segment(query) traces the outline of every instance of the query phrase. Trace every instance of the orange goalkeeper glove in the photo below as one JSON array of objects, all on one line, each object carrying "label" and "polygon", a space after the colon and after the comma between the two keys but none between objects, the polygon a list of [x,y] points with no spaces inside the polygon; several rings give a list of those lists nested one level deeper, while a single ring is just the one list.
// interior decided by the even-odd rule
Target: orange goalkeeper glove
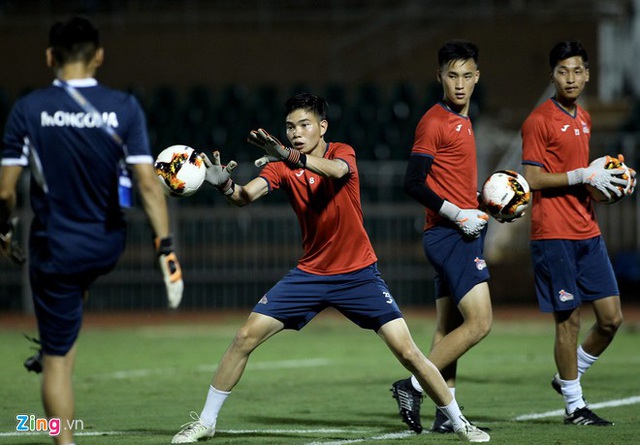
[{"label": "orange goalkeeper glove", "polygon": [[168,304],[170,308],[174,309],[178,307],[181,301],[184,287],[181,268],[173,248],[173,240],[171,236],[161,238],[155,238],[156,253],[158,257],[160,268],[162,272],[167,294]]}]

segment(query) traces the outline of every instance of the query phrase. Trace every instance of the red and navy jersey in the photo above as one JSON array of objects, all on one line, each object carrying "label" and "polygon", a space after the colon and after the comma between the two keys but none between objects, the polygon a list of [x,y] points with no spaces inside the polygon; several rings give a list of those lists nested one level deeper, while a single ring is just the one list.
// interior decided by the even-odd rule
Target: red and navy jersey
[{"label": "red and navy jersey", "polygon": [[[523,151],[523,163],[538,166],[550,173],[559,173],[589,166],[589,145],[591,130],[591,116],[578,105],[573,116],[560,107],[553,99],[549,99],[534,110],[525,121],[522,127]],[[569,187],[560,189],[537,190],[533,192],[531,235],[531,240],[554,239],[567,239],[576,240],[587,239],[600,235],[593,204],[584,187]]]},{"label": "red and navy jersey", "polygon": [[360,184],[354,149],[349,145],[342,143],[329,143],[323,158],[330,159],[341,159],[349,165],[349,174],[338,180],[325,178],[307,169],[292,167],[283,162],[269,163],[259,175],[268,182],[270,190],[283,189],[287,194],[299,221],[302,233],[303,256],[299,259],[298,267],[305,272],[321,275],[341,274],[359,270],[376,262],[377,258],[363,224],[363,217],[360,198]]},{"label": "red and navy jersey", "polygon": [[[76,103],[57,80],[48,87],[33,92],[17,101],[8,119],[3,140],[2,165],[31,167],[30,201],[34,214],[30,240],[30,261],[50,273],[76,273],[113,264],[125,248],[125,222],[118,198],[118,183],[119,163],[123,158],[129,163],[153,163],[144,115],[136,99],[129,94],[110,89],[97,83],[95,79],[84,79],[67,82],[90,102],[101,115],[99,118]],[[101,121],[110,126],[124,142],[125,148],[114,141],[100,126]],[[39,176],[44,180],[41,184],[36,181]]]},{"label": "red and navy jersey", "polygon": [[[427,156],[433,159],[431,169],[424,184],[441,198],[451,202],[461,208],[466,209],[478,207],[477,193],[477,163],[475,139],[471,122],[468,117],[456,113],[447,108],[444,104],[438,103],[426,112],[418,123],[415,134],[411,155]],[[426,219],[424,229],[426,230],[442,222],[443,218],[434,210],[426,208]]]}]

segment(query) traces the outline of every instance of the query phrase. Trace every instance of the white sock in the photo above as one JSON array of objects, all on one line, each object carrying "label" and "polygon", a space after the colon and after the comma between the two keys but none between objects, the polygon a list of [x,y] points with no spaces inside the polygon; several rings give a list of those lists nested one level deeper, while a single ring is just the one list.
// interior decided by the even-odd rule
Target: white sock
[{"label": "white sock", "polygon": [[423,393],[424,391],[420,384],[416,378],[416,377],[412,375],[410,380],[413,387],[418,391]]},{"label": "white sock", "polygon": [[565,401],[567,413],[571,414],[577,409],[582,408],[586,406],[583,398],[583,394],[579,378],[574,380],[564,380],[560,379],[561,387],[563,396]]},{"label": "white sock", "polygon": [[206,400],[205,405],[200,415],[200,421],[205,425],[209,427],[213,427],[215,426],[218,414],[223,404],[230,393],[230,392],[221,391],[216,389],[211,384]]},{"label": "white sock", "polygon": [[436,406],[452,423],[454,431],[458,430],[464,427],[465,423],[463,419],[465,419],[461,412],[460,408],[457,402],[454,398],[450,404],[446,406]]},{"label": "white sock", "polygon": [[597,356],[593,356],[587,353],[583,349],[580,345],[577,350],[577,356],[578,376],[581,377],[595,362],[598,358]]},{"label": "white sock", "polygon": [[[420,392],[424,392],[423,388],[421,386],[416,377],[412,375],[410,381],[411,379],[411,383],[414,388],[415,389]],[[450,390],[453,397],[455,398],[455,387],[450,387],[449,390]]]}]

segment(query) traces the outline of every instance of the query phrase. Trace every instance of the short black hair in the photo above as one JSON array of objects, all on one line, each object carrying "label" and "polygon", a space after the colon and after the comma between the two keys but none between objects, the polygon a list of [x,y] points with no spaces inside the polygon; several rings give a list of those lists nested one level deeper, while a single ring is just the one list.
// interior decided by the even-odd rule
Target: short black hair
[{"label": "short black hair", "polygon": [[438,51],[438,59],[439,67],[447,65],[453,61],[458,60],[467,60],[472,59],[478,65],[479,50],[476,44],[469,41],[456,39],[457,40],[451,40],[445,43]]},{"label": "short black hair", "polygon": [[55,61],[60,66],[69,62],[82,61],[87,63],[94,57],[97,50],[100,46],[100,38],[98,29],[88,18],[81,16],[74,16],[64,21],[59,21],[53,24],[49,33],[49,46],[52,50],[52,54]]},{"label": "short black hair", "polygon": [[307,93],[299,93],[286,101],[285,106],[285,116],[288,116],[292,112],[299,109],[303,109],[317,115],[322,120],[327,120],[328,104],[324,98]]},{"label": "short black hair", "polygon": [[559,62],[566,59],[577,56],[581,57],[586,68],[588,68],[588,56],[587,52],[579,40],[567,40],[556,43],[551,50],[549,54],[549,64],[552,71],[553,71]]}]

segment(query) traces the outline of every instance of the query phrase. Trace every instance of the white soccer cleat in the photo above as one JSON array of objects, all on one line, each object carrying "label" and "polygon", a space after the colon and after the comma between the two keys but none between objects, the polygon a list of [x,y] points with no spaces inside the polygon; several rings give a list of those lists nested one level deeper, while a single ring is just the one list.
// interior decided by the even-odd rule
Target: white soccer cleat
[{"label": "white soccer cleat", "polygon": [[196,412],[192,411],[189,416],[194,420],[183,425],[181,430],[173,437],[171,444],[184,443],[195,443],[199,440],[206,440],[214,436],[215,432],[215,426],[208,427],[201,422],[200,418]]},{"label": "white soccer cleat", "polygon": [[455,431],[461,441],[473,443],[482,443],[490,441],[490,437],[487,433],[476,426],[472,424],[463,416],[460,417],[463,422],[463,427],[455,430]]}]

